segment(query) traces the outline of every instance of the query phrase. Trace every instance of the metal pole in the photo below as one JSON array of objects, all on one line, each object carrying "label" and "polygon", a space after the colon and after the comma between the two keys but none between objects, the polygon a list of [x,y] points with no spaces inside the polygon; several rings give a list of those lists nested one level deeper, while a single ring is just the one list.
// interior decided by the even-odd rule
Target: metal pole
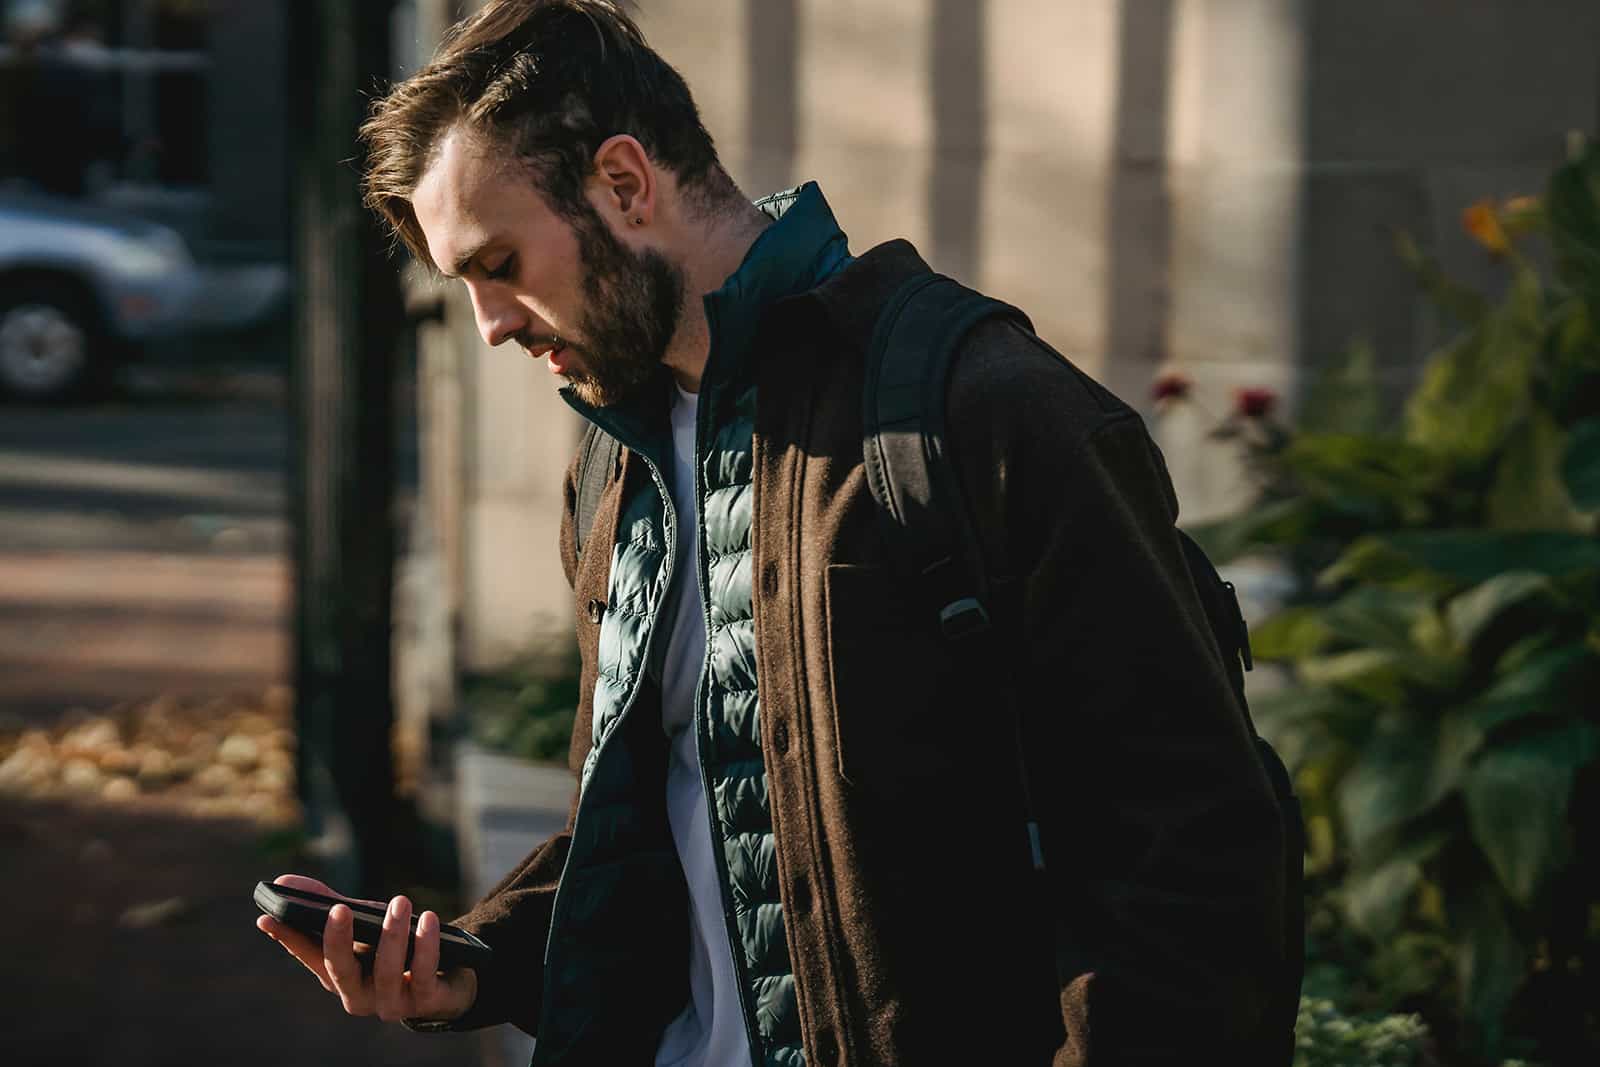
[{"label": "metal pole", "polygon": [[360,204],[356,135],[372,85],[388,75],[388,4],[298,0],[294,8],[291,84],[295,87],[295,258],[297,279],[293,397],[295,416],[296,708],[300,791],[314,848],[324,856],[341,891],[383,896],[396,852],[391,667],[391,595],[393,574],[394,358],[402,316],[397,274],[376,225]]}]

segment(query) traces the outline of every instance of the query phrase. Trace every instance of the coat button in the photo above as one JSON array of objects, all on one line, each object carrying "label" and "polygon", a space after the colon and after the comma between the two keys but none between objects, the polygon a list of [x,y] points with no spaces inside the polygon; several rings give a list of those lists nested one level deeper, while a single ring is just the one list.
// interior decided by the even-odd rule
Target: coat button
[{"label": "coat button", "polygon": [[768,561],[763,565],[761,577],[761,589],[765,598],[774,598],[778,595],[779,585],[778,565],[772,561]]},{"label": "coat button", "polygon": [[603,600],[592,598],[587,603],[587,616],[590,622],[596,624],[600,623],[606,606]]},{"label": "coat button", "polygon": [[786,723],[781,720],[775,724],[773,731],[773,744],[776,751],[779,755],[787,754],[789,746],[789,735]]},{"label": "coat button", "polygon": [[809,912],[811,905],[811,894],[809,884],[805,877],[801,875],[794,880],[790,896],[790,911],[796,915],[803,915]]}]

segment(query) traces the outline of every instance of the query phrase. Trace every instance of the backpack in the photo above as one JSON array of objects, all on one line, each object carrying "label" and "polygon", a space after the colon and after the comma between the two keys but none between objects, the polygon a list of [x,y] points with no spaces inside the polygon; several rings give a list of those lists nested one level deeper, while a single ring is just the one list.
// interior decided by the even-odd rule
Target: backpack
[{"label": "backpack", "polygon": [[[1002,318],[1033,334],[1031,323],[1020,310],[967,288],[945,276],[932,272],[917,274],[901,285],[879,314],[868,349],[863,401],[863,454],[866,476],[893,559],[937,617],[939,628],[955,649],[968,646],[976,659],[1009,613],[996,599],[963,499],[957,475],[946,449],[945,398],[952,357],[967,333],[981,322]],[[1179,529],[1181,547],[1249,731],[1277,801],[1284,830],[1285,957],[1276,996],[1266,1009],[1268,1022],[1283,1038],[1275,1062],[1291,1063],[1304,967],[1303,861],[1305,836],[1302,812],[1285,765],[1270,744],[1256,732],[1245,696],[1244,673],[1253,668],[1247,625],[1233,584],[1223,579],[1197,543]],[[619,461],[621,444],[591,422],[581,440],[576,495],[576,538],[579,551],[591,528],[601,496]],[[1043,866],[1037,834],[1030,824],[1036,866]]]}]

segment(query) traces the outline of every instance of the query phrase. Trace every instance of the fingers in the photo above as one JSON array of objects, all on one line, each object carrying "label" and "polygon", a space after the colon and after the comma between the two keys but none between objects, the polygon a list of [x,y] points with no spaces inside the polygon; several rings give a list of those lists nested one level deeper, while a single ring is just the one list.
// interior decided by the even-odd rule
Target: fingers
[{"label": "fingers", "polygon": [[323,961],[323,950],[320,944],[265,915],[257,917],[256,927],[276,942],[315,976],[324,989],[330,992],[334,991]]},{"label": "fingers", "polygon": [[404,896],[396,896],[390,902],[383,919],[373,972],[376,1012],[382,1020],[393,1022],[407,1017],[406,990],[403,975],[406,968],[410,937],[411,902]]},{"label": "fingers", "polygon": [[284,874],[274,878],[274,884],[335,897],[342,899],[348,899],[317,879],[302,875],[294,874]]},{"label": "fingers", "polygon": [[410,971],[411,1012],[418,1016],[428,1017],[438,1010],[441,991],[437,974],[440,951],[440,924],[437,914],[430,910],[425,910],[418,919]]},{"label": "fingers", "polygon": [[371,904],[382,908],[384,902],[350,897],[335,890],[317,879],[297,874],[283,874],[274,879],[274,883],[347,901]]},{"label": "fingers", "polygon": [[335,992],[341,999],[347,1014],[365,1016],[373,1013],[373,981],[362,974],[353,950],[353,913],[347,906],[340,904],[330,908],[323,932],[322,947],[324,967]]},{"label": "fingers", "polygon": [[[345,1012],[358,1016],[376,1014],[388,1022],[417,1017],[453,1018],[470,1007],[476,995],[476,975],[468,970],[439,976],[440,920],[433,911],[422,913],[414,943],[411,927],[412,904],[407,897],[397,896],[386,906],[376,946],[359,957],[355,950],[355,913],[344,902],[329,908],[320,943],[267,916],[258,917],[257,926],[316,976],[324,988],[340,997]],[[382,902],[360,902],[338,893],[319,880],[301,875],[279,875],[274,883],[354,903],[371,903],[383,908]],[[363,942],[372,940],[369,932],[363,934]],[[370,963],[370,974],[362,965]]]}]

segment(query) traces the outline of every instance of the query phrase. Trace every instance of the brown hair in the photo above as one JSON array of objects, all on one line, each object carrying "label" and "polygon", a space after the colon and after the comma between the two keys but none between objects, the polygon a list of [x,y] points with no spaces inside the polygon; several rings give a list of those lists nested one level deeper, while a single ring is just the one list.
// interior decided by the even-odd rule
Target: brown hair
[{"label": "brown hair", "polygon": [[555,210],[575,220],[591,213],[582,188],[594,169],[593,157],[603,140],[620,133],[634,135],[654,162],[672,171],[686,191],[708,207],[737,192],[718,159],[684,79],[648,46],[634,22],[611,0],[491,0],[477,13],[452,27],[429,64],[378,100],[359,133],[368,150],[364,189],[366,205],[381,215],[422,264],[432,263],[409,201],[447,132],[459,122],[486,136],[528,167],[532,181]]}]

